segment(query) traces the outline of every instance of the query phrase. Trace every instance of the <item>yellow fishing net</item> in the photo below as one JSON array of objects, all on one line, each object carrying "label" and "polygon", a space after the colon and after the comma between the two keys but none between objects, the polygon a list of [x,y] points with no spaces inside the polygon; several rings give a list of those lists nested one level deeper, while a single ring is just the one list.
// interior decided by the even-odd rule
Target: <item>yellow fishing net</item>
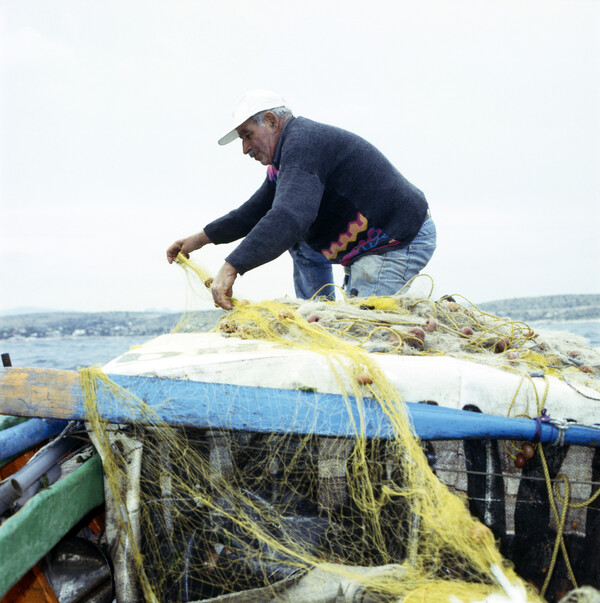
[{"label": "yellow fishing net", "polygon": [[[345,299],[341,302],[283,300],[256,304],[236,300],[234,311],[225,314],[215,329],[225,337],[264,340],[317,353],[335,376],[347,407],[358,408],[352,439],[295,434],[292,416],[287,434],[209,429],[179,429],[159,422],[149,406],[113,384],[96,369],[83,370],[81,375],[90,430],[103,462],[107,495],[107,517],[119,591],[128,601],[193,601],[214,598],[244,601],[346,601],[461,602],[481,601],[494,593],[508,600],[538,601],[543,599],[518,577],[500,553],[492,532],[469,513],[465,499],[451,492],[433,473],[422,445],[413,432],[403,402],[378,365],[377,354],[453,355],[494,364],[527,375],[533,371],[565,371],[598,390],[596,375],[579,369],[594,361],[591,351],[578,349],[578,365],[569,361],[568,350],[534,344],[535,335],[526,324],[501,319],[446,298],[437,302],[400,295],[385,298]],[[394,435],[386,439],[366,438],[364,400],[376,400],[389,420]],[[125,401],[133,419],[123,418],[123,425],[107,425],[97,399]],[[180,258],[192,285],[200,295],[209,275],[184,258]],[[189,311],[175,328],[179,332],[193,332],[198,315]],[[165,381],[164,393],[167,404],[170,386]]]}]

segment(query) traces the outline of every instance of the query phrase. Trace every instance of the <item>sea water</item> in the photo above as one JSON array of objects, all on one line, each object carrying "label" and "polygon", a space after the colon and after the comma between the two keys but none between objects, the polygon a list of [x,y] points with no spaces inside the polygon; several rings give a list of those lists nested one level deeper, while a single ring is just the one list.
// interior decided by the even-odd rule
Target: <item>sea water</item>
[{"label": "sea water", "polygon": [[[9,353],[13,367],[40,367],[75,370],[80,367],[86,367],[94,365],[102,365],[135,347],[142,344],[150,338],[142,336],[125,336],[115,337],[86,336],[74,337],[56,338],[15,338],[0,340],[0,353]],[[538,321],[529,323],[534,330],[566,331],[586,338],[591,346],[600,350],[600,320],[590,320],[588,321]]]},{"label": "sea water", "polygon": [[583,337],[588,340],[590,347],[600,349],[600,320],[582,320],[560,321],[536,321],[527,323],[535,330],[566,331]]},{"label": "sea water", "polygon": [[13,338],[0,340],[0,353],[9,353],[12,366],[17,367],[38,367],[75,370],[80,367],[88,367],[94,365],[102,365],[133,348],[142,344],[150,338],[139,336],[91,336],[48,338]]}]

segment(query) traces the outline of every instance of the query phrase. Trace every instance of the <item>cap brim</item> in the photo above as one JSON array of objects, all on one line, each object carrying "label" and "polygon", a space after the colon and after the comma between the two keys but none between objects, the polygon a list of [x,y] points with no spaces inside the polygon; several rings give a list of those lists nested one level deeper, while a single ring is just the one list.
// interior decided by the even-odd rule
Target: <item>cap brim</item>
[{"label": "cap brim", "polygon": [[238,133],[236,129],[234,129],[218,140],[218,145],[224,145],[228,144],[232,142],[237,138],[238,138]]}]

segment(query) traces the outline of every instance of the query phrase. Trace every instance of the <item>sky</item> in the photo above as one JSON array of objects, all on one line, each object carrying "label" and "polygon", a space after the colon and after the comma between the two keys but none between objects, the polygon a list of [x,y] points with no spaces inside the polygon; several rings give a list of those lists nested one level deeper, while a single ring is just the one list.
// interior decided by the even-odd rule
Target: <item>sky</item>
[{"label": "sky", "polygon": [[[542,295],[600,293],[600,3],[596,0],[418,0],[346,0],[338,2],[323,0],[146,0],[30,0],[23,2],[0,0],[0,310],[28,307],[84,311],[182,309],[186,303],[186,280],[180,267],[166,263],[166,247],[244,202],[264,180],[264,167],[242,154],[240,141],[221,148],[216,141],[230,129],[234,101],[246,90],[265,87],[285,96],[295,113],[351,130],[375,144],[408,179],[426,194],[438,232],[438,248],[424,272],[434,280],[434,296],[458,294],[473,302]],[[237,279],[234,295],[257,301],[293,294],[291,259],[288,254]],[[214,274],[235,244],[205,247],[191,258]],[[415,291],[428,293],[429,281],[421,278]]]}]

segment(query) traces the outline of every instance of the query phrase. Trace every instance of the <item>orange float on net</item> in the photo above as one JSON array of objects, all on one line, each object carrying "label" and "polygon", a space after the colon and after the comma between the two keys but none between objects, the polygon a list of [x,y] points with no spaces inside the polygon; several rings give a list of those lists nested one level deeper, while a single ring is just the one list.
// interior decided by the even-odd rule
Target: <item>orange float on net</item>
[{"label": "orange float on net", "polygon": [[522,453],[526,460],[533,458],[535,451],[534,447],[531,443],[527,442],[526,442],[522,445],[521,450],[522,448]]},{"label": "orange float on net", "polygon": [[522,452],[518,453],[517,454],[514,461],[516,467],[520,469],[524,467],[526,464],[527,460],[525,456]]},{"label": "orange float on net", "polygon": [[356,378],[357,383],[360,385],[369,385],[373,383],[373,379],[370,374],[366,372],[361,372],[363,373],[358,374]]}]

